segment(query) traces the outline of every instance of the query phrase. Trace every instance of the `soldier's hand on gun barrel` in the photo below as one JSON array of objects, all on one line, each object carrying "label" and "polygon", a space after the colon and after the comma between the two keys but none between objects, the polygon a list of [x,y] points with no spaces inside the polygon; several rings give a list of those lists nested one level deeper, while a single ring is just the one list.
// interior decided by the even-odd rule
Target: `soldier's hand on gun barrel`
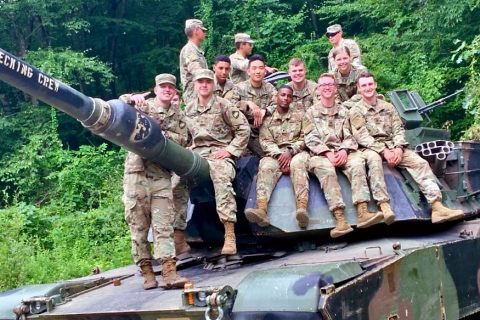
[{"label": "soldier's hand on gun barrel", "polygon": [[130,101],[136,105],[137,106],[142,106],[146,105],[146,102],[144,94],[135,94],[130,97]]}]

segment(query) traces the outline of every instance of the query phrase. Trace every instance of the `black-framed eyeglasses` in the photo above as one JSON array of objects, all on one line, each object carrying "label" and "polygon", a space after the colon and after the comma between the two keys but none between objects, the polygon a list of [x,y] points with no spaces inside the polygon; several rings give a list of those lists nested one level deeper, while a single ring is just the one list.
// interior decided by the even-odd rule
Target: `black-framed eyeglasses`
[{"label": "black-framed eyeglasses", "polygon": [[339,33],[340,32],[335,32],[333,33],[326,33],[326,37],[328,38],[333,37]]}]

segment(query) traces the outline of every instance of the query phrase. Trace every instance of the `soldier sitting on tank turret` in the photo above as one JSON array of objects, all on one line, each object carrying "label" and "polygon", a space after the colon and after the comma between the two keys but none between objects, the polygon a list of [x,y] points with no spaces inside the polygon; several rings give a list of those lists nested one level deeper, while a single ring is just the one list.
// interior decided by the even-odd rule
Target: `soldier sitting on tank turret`
[{"label": "soldier sitting on tank turret", "polygon": [[[353,202],[357,209],[358,218],[357,223],[357,228],[366,228],[382,221],[383,213],[369,212],[367,205],[370,200],[370,194],[365,167],[365,160],[362,153],[357,151],[357,144],[350,131],[350,125],[348,119],[348,110],[335,99],[337,88],[333,75],[326,73],[319,76],[318,85],[319,101],[307,110],[306,115],[305,142],[311,154],[309,165],[309,171],[313,172],[317,177],[324,192],[327,203],[336,221],[336,227],[330,231],[331,237],[335,238],[354,231],[345,219],[344,210],[345,205],[343,201],[340,186],[337,180],[335,168],[341,169],[349,179],[351,184]],[[377,156],[378,160],[381,166],[381,158]]]},{"label": "soldier sitting on tank turret", "polygon": [[[141,267],[144,279],[143,289],[150,289],[158,287],[171,288],[182,288],[187,279],[179,276],[176,272],[176,265],[174,243],[172,236],[173,232],[174,213],[172,199],[172,188],[171,183],[172,173],[149,160],[145,160],[130,151],[125,161],[124,190],[123,200],[125,205],[125,217],[130,229],[132,241],[132,251],[135,263]],[[154,91],[157,97],[145,100],[143,94],[135,95],[125,94],[119,98],[156,120],[164,132],[165,136],[184,146],[187,144],[188,134],[182,113],[176,108],[171,106],[171,100],[175,94],[176,77],[170,74],[161,74],[156,76]],[[162,264],[162,277],[160,283],[156,281],[152,266],[152,258],[147,237],[150,226],[152,226],[154,247],[154,258]],[[143,128],[138,127],[138,135]]]},{"label": "soldier sitting on tank turret", "polygon": [[249,221],[264,227],[269,225],[267,210],[269,200],[275,186],[282,174],[287,174],[291,176],[296,198],[296,218],[300,228],[307,228],[309,220],[307,210],[309,185],[307,169],[308,153],[304,152],[305,146],[303,131],[304,110],[300,108],[289,108],[293,98],[293,89],[287,85],[281,86],[276,97],[276,108],[271,115],[266,117],[260,129],[260,143],[266,155],[260,162],[257,178],[256,190],[257,194],[256,209],[248,209],[244,212]]},{"label": "soldier sitting on tank turret", "polygon": [[193,76],[194,86],[197,98],[187,105],[185,112],[188,129],[192,137],[192,151],[197,152],[208,161],[210,168],[209,172],[214,187],[217,213],[225,229],[225,240],[221,253],[229,256],[237,253],[234,229],[234,225],[237,220],[236,215],[237,210],[232,183],[235,177],[235,167],[234,158],[240,156],[246,149],[250,133],[250,128],[244,115],[226,99],[214,95],[214,75],[213,71],[206,69],[195,70]]},{"label": "soldier sitting on tank turret", "polygon": [[229,57],[225,55],[218,55],[215,59],[215,63],[213,66],[213,70],[215,74],[215,85],[214,94],[218,96],[229,100],[232,96],[233,92],[232,92],[234,84],[229,78],[229,74],[231,69],[231,61]]},{"label": "soldier sitting on tank turret", "polygon": [[315,82],[310,80],[306,79],[306,73],[307,73],[304,61],[298,58],[293,58],[289,61],[288,68],[288,73],[292,81],[287,84],[294,90],[293,97],[292,107],[298,107],[307,110],[314,103],[314,99],[315,91],[317,86]]},{"label": "soldier sitting on tank turret", "polygon": [[[347,101],[353,97],[357,92],[356,82],[360,74],[367,71],[365,67],[361,65],[357,66],[352,63],[352,59],[350,49],[347,47],[340,46],[332,50],[332,56],[336,64],[336,68],[333,72],[336,82],[338,86],[338,97],[342,102]],[[352,99],[355,101],[359,101],[361,97],[357,96]]]},{"label": "soldier sitting on tank turret", "polygon": [[357,87],[362,99],[351,108],[349,114],[353,135],[360,146],[374,151],[382,156],[390,167],[398,167],[407,169],[432,207],[432,223],[439,223],[461,219],[465,216],[461,210],[454,210],[444,207],[442,203],[442,195],[428,162],[407,148],[408,144],[405,138],[405,131],[399,115],[392,104],[377,98],[377,84],[372,74],[363,72],[358,79]]}]

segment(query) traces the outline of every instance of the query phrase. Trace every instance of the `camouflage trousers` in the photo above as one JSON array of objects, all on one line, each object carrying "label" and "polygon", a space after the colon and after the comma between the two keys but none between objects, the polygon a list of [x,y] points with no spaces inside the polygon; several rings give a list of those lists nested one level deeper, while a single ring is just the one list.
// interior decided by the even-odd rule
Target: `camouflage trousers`
[{"label": "camouflage trousers", "polygon": [[314,156],[310,158],[308,166],[308,171],[313,172],[319,181],[320,185],[324,192],[325,197],[330,211],[339,208],[344,208],[345,206],[342,196],[340,186],[337,179],[336,171],[334,165],[330,162],[328,158],[324,156]]},{"label": "camouflage trousers", "polygon": [[236,215],[237,209],[234,190],[232,183],[236,175],[235,165],[233,159],[208,159],[210,176],[214,187],[217,213],[222,223],[227,222],[236,222],[237,220]]},{"label": "camouflage trousers", "polygon": [[[265,157],[260,160],[256,186],[257,199],[266,199],[268,203],[274,188],[283,173],[280,170],[279,163],[277,159],[270,157]],[[308,164],[309,154],[305,152],[301,152],[293,157],[290,164],[290,174],[296,199],[308,199],[309,184],[307,168]]]},{"label": "camouflage trousers", "polygon": [[436,181],[436,178],[431,169],[427,161],[422,158],[414,152],[408,149],[404,149],[403,157],[398,166],[398,167],[406,169],[410,174],[418,185],[420,189],[429,203],[432,203],[438,200],[441,201],[442,197],[440,189]]},{"label": "camouflage trousers", "polygon": [[[365,149],[360,151],[354,152],[355,153],[361,153],[365,161],[363,165],[364,167],[366,163],[368,171],[368,180],[370,184],[370,188],[372,192],[373,198],[377,203],[388,202],[390,199],[388,194],[384,176],[383,165],[383,161],[380,155],[376,152],[370,149]],[[370,197],[369,198],[365,201],[369,201]],[[353,188],[353,181],[352,183],[352,190]],[[353,176],[356,174],[354,172]]]},{"label": "camouflage trousers", "polygon": [[174,213],[173,209],[171,185],[169,172],[167,177],[154,177],[149,175],[144,172],[137,172],[124,174],[124,181],[123,185],[124,189],[123,200],[125,207],[125,219],[130,229],[132,245],[132,253],[134,261],[137,265],[141,265],[143,261],[152,259],[149,243],[147,239],[150,226],[152,226],[153,234],[154,253],[153,258],[158,259],[173,258],[175,255],[173,240],[173,229]]},{"label": "camouflage trousers", "polygon": [[184,87],[184,91],[182,97],[185,104],[187,104],[194,100],[197,96],[194,90],[194,86],[193,81],[190,81],[186,87]]},{"label": "camouflage trousers", "polygon": [[189,189],[187,181],[173,173],[171,181],[172,187],[173,201],[175,216],[173,227],[176,230],[185,230],[187,225],[186,221],[187,215],[187,211],[189,195]]}]

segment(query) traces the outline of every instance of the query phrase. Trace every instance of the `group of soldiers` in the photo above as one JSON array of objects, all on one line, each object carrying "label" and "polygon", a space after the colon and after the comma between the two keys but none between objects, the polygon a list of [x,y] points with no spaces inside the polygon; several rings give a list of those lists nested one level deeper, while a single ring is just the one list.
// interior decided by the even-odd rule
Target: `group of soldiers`
[{"label": "group of soldiers", "polygon": [[[215,193],[216,209],[225,230],[222,254],[233,255],[237,252],[234,228],[237,210],[232,183],[235,176],[235,159],[246,154],[255,155],[261,158],[257,178],[257,207],[246,210],[245,215],[249,221],[265,227],[269,225],[268,202],[278,180],[283,174],[291,176],[296,200],[296,219],[300,228],[308,228],[309,216],[307,211],[309,188],[309,173],[313,173],[318,179],[336,223],[330,234],[334,238],[354,231],[345,218],[343,201],[336,175],[336,168],[345,173],[352,185],[352,199],[357,209],[357,228],[365,228],[381,222],[391,225],[395,220],[395,215],[390,206],[383,173],[383,159],[391,167],[407,168],[432,207],[432,223],[439,223],[463,218],[463,211],[443,207],[441,191],[427,162],[408,149],[401,120],[393,106],[377,93],[375,78],[362,66],[360,49],[354,40],[344,39],[340,24],[329,26],[326,34],[333,47],[329,54],[329,72],[321,75],[317,82],[306,79],[305,63],[296,57],[290,60],[288,70],[291,81],[277,89],[264,80],[266,73],[276,70],[266,65],[261,55],[251,55],[254,42],[247,33],[235,34],[235,54],[217,56],[211,71],[200,47],[205,38],[207,30],[199,19],[188,19],[185,24],[185,31],[188,41],[181,51],[179,59],[183,98],[176,88],[176,77],[170,74],[160,74],[155,77],[154,97],[146,99],[146,94],[125,94],[121,99],[157,121],[166,137],[202,156],[208,161]],[[185,235],[188,188],[187,182],[173,173],[150,161],[129,152],[125,162],[124,191],[125,216],[131,231],[133,256],[136,264],[140,266],[144,279],[144,289],[182,287],[187,280],[176,273],[176,257],[190,250]],[[163,266],[160,282],[156,280],[152,266],[153,257]],[[380,211],[370,212],[367,206],[371,193]],[[152,258],[147,237],[150,226],[153,231],[154,249]],[[179,102],[182,98],[187,106],[182,110]]]}]

